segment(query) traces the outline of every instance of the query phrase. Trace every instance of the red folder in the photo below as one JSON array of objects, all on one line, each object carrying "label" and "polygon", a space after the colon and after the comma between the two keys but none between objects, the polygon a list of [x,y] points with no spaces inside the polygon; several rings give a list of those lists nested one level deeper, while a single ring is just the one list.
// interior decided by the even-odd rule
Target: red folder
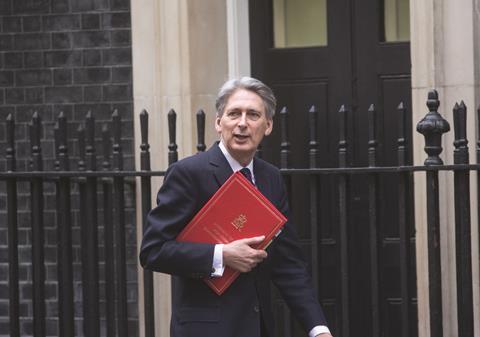
[{"label": "red folder", "polygon": [[[287,220],[283,215],[256,187],[239,172],[236,172],[227,180],[186,226],[178,236],[176,241],[210,243],[228,243],[240,239],[265,235],[265,239],[254,248],[259,249],[265,249],[279,232]],[[211,287],[214,292],[220,295],[227,289],[240,273],[226,266],[223,276],[218,278],[206,278],[205,282]]]}]

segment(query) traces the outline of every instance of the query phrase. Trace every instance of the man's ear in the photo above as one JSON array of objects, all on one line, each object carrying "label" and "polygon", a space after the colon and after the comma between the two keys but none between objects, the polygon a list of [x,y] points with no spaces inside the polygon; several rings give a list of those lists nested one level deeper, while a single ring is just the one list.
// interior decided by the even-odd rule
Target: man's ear
[{"label": "man's ear", "polygon": [[218,134],[219,133],[221,132],[220,118],[218,117],[216,117],[215,122],[215,128]]},{"label": "man's ear", "polygon": [[266,136],[270,135],[273,129],[273,119],[267,119],[267,130],[266,128],[264,135],[265,133],[265,137]]}]

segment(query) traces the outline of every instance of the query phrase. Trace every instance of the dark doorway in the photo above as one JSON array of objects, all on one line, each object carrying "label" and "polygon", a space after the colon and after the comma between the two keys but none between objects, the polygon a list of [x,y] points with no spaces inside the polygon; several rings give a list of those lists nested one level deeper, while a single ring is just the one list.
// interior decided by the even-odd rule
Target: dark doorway
[{"label": "dark doorway", "polygon": [[[348,110],[348,165],[352,167],[368,166],[368,135],[367,114],[370,104],[375,104],[377,112],[378,166],[397,166],[397,106],[402,101],[407,108],[407,153],[411,164],[411,109],[410,52],[408,18],[408,0],[250,0],[250,28],[252,75],[264,81],[274,89],[278,99],[278,111],[284,106],[288,108],[291,149],[291,168],[308,168],[308,111],[313,104],[318,110],[319,167],[338,167],[338,110],[344,103]],[[412,304],[410,336],[416,336],[416,294],[407,299],[401,297],[398,282],[399,265],[398,258],[398,218],[395,176],[388,175],[380,177],[379,252],[380,256],[381,336],[402,336],[402,322],[398,304],[406,300]],[[372,337],[371,299],[369,271],[368,192],[365,176],[352,176],[349,200],[349,285],[350,289],[349,328],[352,336]],[[338,240],[338,216],[335,203],[337,192],[335,178],[322,176],[320,184],[319,254],[315,262],[321,274],[317,285],[329,323],[336,337],[348,337],[340,329],[342,317],[340,306]],[[294,177],[290,195],[292,212],[304,248],[308,255],[311,239],[308,225],[308,178]],[[263,146],[263,158],[277,165],[280,165],[280,141],[279,118],[276,114],[273,134],[265,140]],[[295,322],[285,325],[285,312],[280,302],[278,313],[280,322],[278,336],[303,336]],[[413,248],[410,266],[411,286],[415,288],[415,257]],[[410,204],[408,215],[413,240],[413,218]]]}]

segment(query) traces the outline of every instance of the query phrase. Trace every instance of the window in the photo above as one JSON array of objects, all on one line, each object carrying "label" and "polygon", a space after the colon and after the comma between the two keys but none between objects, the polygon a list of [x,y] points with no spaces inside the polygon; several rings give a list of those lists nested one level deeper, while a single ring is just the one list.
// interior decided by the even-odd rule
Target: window
[{"label": "window", "polygon": [[274,47],[278,48],[323,46],[327,46],[327,0],[273,0],[274,24]]},{"label": "window", "polygon": [[409,4],[409,0],[381,0],[383,2],[384,28],[383,32],[384,34],[382,41],[386,42],[391,42],[410,41],[410,23]]}]

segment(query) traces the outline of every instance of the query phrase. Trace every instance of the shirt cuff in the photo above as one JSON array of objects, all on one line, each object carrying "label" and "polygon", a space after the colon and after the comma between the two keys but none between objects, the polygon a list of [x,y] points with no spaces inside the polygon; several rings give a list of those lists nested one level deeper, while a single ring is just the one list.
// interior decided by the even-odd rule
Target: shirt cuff
[{"label": "shirt cuff", "polygon": [[324,326],[320,325],[312,328],[309,333],[309,337],[314,337],[318,335],[318,334],[325,333],[330,333],[330,331],[327,326]]},{"label": "shirt cuff", "polygon": [[223,276],[223,273],[225,268],[223,265],[223,244],[216,244],[214,248],[214,253],[213,257],[212,270],[211,277],[219,277]]}]

